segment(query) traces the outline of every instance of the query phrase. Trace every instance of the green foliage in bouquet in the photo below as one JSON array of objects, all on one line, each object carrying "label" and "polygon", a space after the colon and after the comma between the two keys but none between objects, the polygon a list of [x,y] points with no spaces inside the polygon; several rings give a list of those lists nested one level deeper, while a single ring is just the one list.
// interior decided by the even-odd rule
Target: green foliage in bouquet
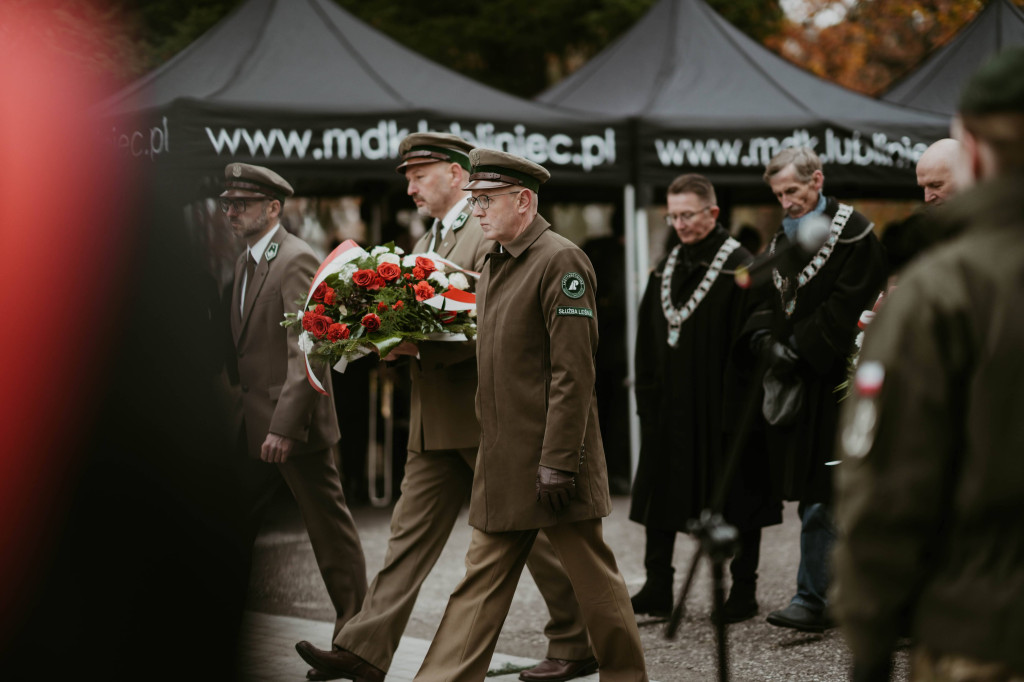
[{"label": "green foliage in bouquet", "polygon": [[342,359],[352,360],[373,351],[383,357],[402,341],[420,341],[461,334],[468,339],[476,334],[475,310],[445,310],[423,302],[452,290],[468,292],[470,279],[463,272],[450,270],[441,262],[425,256],[405,255],[392,243],[373,248],[368,254],[360,248],[359,256],[345,264],[340,270],[328,275],[315,289],[308,303],[299,300],[299,314],[286,314],[282,326],[300,328],[299,347],[312,358],[322,358],[333,364]]}]

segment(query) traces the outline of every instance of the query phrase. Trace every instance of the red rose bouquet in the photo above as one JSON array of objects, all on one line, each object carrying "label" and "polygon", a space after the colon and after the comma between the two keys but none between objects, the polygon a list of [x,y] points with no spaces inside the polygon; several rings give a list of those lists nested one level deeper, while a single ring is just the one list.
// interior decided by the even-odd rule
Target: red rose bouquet
[{"label": "red rose bouquet", "polygon": [[350,239],[338,247],[322,264],[315,277],[306,300],[296,314],[287,313],[281,325],[300,327],[298,344],[307,357],[307,373],[314,387],[321,388],[308,367],[309,356],[322,358],[333,364],[352,360],[373,351],[382,357],[402,341],[443,340],[464,340],[475,336],[475,297],[469,284],[477,275],[433,254],[405,254],[391,242],[367,252]]}]

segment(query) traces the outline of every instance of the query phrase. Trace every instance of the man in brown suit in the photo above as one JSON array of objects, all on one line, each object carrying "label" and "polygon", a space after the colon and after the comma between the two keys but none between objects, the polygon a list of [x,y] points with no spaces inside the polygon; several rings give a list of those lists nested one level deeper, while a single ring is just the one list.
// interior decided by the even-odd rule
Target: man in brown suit
[{"label": "man in brown suit", "polygon": [[[315,668],[307,674],[312,679],[331,679],[343,676],[375,682],[383,681],[412,612],[418,592],[444,547],[470,490],[480,437],[474,406],[477,378],[474,342],[406,342],[395,348],[387,359],[410,357],[411,383],[410,438],[401,496],[394,508],[386,562],[371,584],[361,612],[338,633],[331,651],[322,651],[303,641],[296,646],[299,654]],[[441,133],[414,133],[403,140],[399,150],[402,161],[396,170],[407,178],[409,193],[422,216],[434,219],[431,227],[414,246],[414,253],[433,252],[471,271],[479,272],[493,243],[484,236],[477,218],[471,216],[464,187],[468,181],[471,144],[456,135]],[[521,674],[522,680],[556,682],[592,673],[597,667],[572,587],[547,539],[538,542],[527,563],[552,615],[545,631],[550,641],[546,660]]]},{"label": "man in brown suit", "polygon": [[[279,217],[285,198],[294,194],[291,185],[271,169],[235,162],[225,168],[225,187],[219,202],[233,231],[248,244],[236,263],[229,322],[236,353],[242,407],[238,449],[248,455],[241,461],[246,504],[251,511],[250,540],[254,540],[263,512],[284,478],[302,513],[321,574],[336,612],[335,634],[358,610],[366,591],[366,570],[361,544],[344,496],[333,449],[340,436],[332,398],[318,393],[307,382],[304,357],[293,334],[280,325],[286,311],[295,311],[297,300],[305,296],[319,263],[310,246],[280,227]],[[330,393],[329,370],[324,373],[323,384]]]},{"label": "man in brown suit", "polygon": [[524,564],[541,528],[562,561],[579,601],[603,680],[641,682],[647,680],[643,653],[626,586],[611,551],[602,538],[601,518],[611,511],[606,468],[594,393],[597,334],[593,267],[580,248],[554,232],[537,211],[537,192],[550,173],[536,164],[504,152],[476,148],[470,153],[473,169],[467,189],[473,192],[469,203],[485,235],[497,242],[488,254],[478,289],[479,327],[477,341],[478,388],[476,403],[481,425],[481,441],[470,506],[470,524],[475,528],[466,559],[467,573],[453,592],[435,637],[415,679],[419,682],[483,681]]}]

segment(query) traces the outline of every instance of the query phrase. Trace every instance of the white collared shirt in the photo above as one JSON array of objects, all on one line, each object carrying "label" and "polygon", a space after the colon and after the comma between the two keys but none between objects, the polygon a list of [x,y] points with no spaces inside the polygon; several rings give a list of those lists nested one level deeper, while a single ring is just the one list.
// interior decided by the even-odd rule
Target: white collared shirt
[{"label": "white collared shirt", "polygon": [[[274,236],[280,227],[280,223],[278,223],[254,245],[248,248],[246,258],[252,257],[258,267],[258,265]],[[243,279],[240,300],[240,312],[244,311],[244,304],[248,283],[248,276],[247,271],[243,268]]]},{"label": "white collared shirt", "polygon": [[467,199],[465,196],[450,209],[441,221],[441,228],[439,237],[433,237],[428,251],[433,252],[438,245],[437,241],[443,241],[447,235],[456,219],[464,210],[467,206]]}]

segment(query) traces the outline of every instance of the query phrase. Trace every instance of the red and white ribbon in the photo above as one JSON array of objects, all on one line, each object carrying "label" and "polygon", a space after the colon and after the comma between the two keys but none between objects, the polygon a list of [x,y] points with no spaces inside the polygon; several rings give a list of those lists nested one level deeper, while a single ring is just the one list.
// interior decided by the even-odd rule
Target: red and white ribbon
[{"label": "red and white ribbon", "polygon": [[[347,240],[333,250],[319,267],[315,275],[302,311],[306,310],[316,288],[330,275],[338,272],[347,264],[352,261],[366,256],[367,252],[352,240]],[[307,378],[315,390],[324,395],[329,395],[312,371],[308,356],[308,353],[304,353]]]},{"label": "red and white ribbon", "polygon": [[474,310],[476,307],[476,297],[474,293],[452,288],[450,288],[443,293],[424,300],[422,303],[446,311],[461,311]]}]

